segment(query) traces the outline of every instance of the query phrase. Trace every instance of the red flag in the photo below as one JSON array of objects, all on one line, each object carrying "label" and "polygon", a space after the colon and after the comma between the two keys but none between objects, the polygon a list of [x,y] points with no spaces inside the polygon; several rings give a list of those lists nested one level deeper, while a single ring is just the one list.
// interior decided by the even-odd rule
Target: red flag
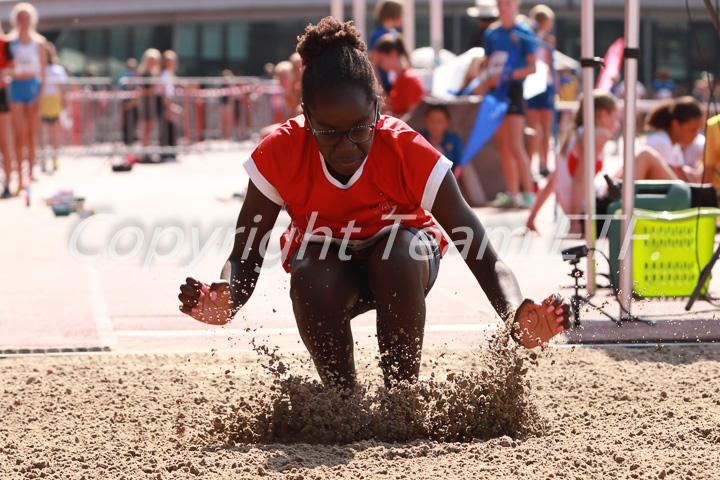
[{"label": "red flag", "polygon": [[624,46],[624,38],[619,38],[611,44],[604,58],[605,67],[600,72],[595,88],[609,91],[613,85],[613,77],[619,74],[622,65]]}]

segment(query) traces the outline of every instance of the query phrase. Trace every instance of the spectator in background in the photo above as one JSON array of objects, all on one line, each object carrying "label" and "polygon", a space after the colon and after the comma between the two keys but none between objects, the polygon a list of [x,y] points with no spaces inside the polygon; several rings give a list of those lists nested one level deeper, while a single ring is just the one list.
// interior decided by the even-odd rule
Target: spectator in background
[{"label": "spectator in background", "polygon": [[425,130],[419,132],[424,137],[441,153],[453,163],[452,169],[454,170],[462,158],[463,144],[460,136],[456,133],[448,131],[451,120],[450,113],[446,105],[429,105],[424,115]]},{"label": "spectator in background", "polygon": [[[162,55],[162,69],[159,75],[160,83],[158,86],[159,109],[160,141],[160,145],[164,147],[177,147],[177,128],[176,124],[180,119],[181,111],[181,107],[174,103],[176,71],[178,66],[178,61],[176,53],[171,50],[165,50]],[[165,152],[161,156],[161,161],[175,161],[175,153]]]},{"label": "spectator in background", "polygon": [[[548,65],[547,86],[545,91],[529,99],[527,115],[528,126],[536,132],[530,138],[528,155],[530,162],[537,151],[539,159],[539,172],[545,178],[549,175],[547,160],[549,144],[554,122],[555,85],[553,71],[553,59],[552,50],[543,45],[537,45],[536,58]],[[555,47],[556,43],[555,37],[551,33],[554,27],[554,13],[547,5],[539,4],[532,8],[530,12],[530,17],[534,26],[533,28],[537,39]]]},{"label": "spectator in background", "polygon": [[[239,122],[240,112],[239,108],[240,104],[239,98],[235,97],[229,90],[227,95],[220,96],[221,109],[220,118],[224,138],[231,139],[235,135]],[[235,76],[231,70],[226,69],[221,72],[221,76],[228,81],[224,88],[231,89],[235,84]]]},{"label": "spectator in background", "polygon": [[[523,81],[529,75],[535,72],[535,55],[536,47],[534,42],[527,40],[527,36],[534,36],[532,30],[524,23],[517,19],[520,4],[520,0],[498,0],[499,21],[486,30],[484,44],[485,54],[488,58],[488,78],[476,89],[474,93],[483,95],[498,85],[502,73],[511,51],[518,51],[513,62],[508,93],[509,106],[505,118],[495,134],[507,190],[498,194],[492,206],[504,208],[530,208],[535,201],[534,184],[530,169],[530,163],[525,147],[524,134],[525,120],[524,116],[525,110],[523,94]],[[516,30],[526,38],[521,38],[515,34]]]},{"label": "spectator in background", "polygon": [[710,101],[711,96],[714,96],[717,100],[717,87],[716,90],[716,95],[711,95],[711,91],[714,84],[714,77],[712,73],[706,72],[705,71],[700,73],[700,78],[693,83],[693,87],[692,94],[696,99],[702,103],[706,103]]},{"label": "spectator in background", "polygon": [[23,187],[22,167],[24,154],[26,150],[29,167],[28,173],[30,181],[34,181],[35,149],[36,139],[39,122],[39,98],[42,87],[45,82],[47,58],[45,47],[45,38],[37,33],[38,14],[34,6],[25,2],[16,4],[11,13],[11,21],[13,28],[9,39],[14,59],[12,73],[12,82],[10,86],[10,105],[13,126],[15,153],[19,175],[19,182],[16,194],[19,194]]},{"label": "spectator in background", "polygon": [[703,133],[699,132],[691,144],[682,149],[682,153],[685,167],[683,168],[687,177],[689,182],[696,183],[701,183],[703,174],[702,170],[703,160],[703,156],[706,144],[706,139]]},{"label": "spectator in background", "polygon": [[[538,198],[530,213],[527,223],[528,230],[536,231],[535,219],[540,208],[553,192],[556,196],[557,201],[565,214],[574,216],[570,221],[570,234],[582,233],[583,223],[579,216],[586,213],[585,196],[584,126],[583,103],[581,99],[580,106],[576,112],[574,122],[561,143],[556,167]],[[609,92],[595,89],[593,93],[593,100],[595,116],[594,123],[595,144],[594,177],[603,170],[605,144],[610,138],[619,125],[619,113],[616,98]],[[677,178],[673,172],[654,150],[647,148],[642,148],[635,157],[635,180],[649,179],[662,180],[673,180]],[[608,202],[597,199],[597,215],[606,214]],[[611,176],[616,179],[622,178],[624,169],[620,168]]]},{"label": "spectator in background", "polygon": [[704,165],[702,182],[709,183],[715,188],[720,201],[720,115],[716,115],[707,121],[706,132],[705,151],[703,157]]},{"label": "spectator in background", "polygon": [[[564,67],[559,70],[557,80],[557,89],[558,99],[561,101],[573,101],[577,100],[579,88],[579,79],[574,73],[572,69],[568,67]],[[573,113],[568,111],[564,111],[559,116],[558,129],[560,134],[564,134],[567,130],[572,121]]]},{"label": "spectator in background", "polygon": [[[138,100],[135,98],[124,98],[121,103],[122,121],[122,129],[123,141],[126,145],[130,145],[136,140],[136,130],[139,118],[138,105]],[[136,90],[137,86],[133,84],[121,82],[125,78],[133,78],[138,76],[138,67],[136,58],[128,58],[126,61],[126,68],[118,76],[116,82],[120,90],[124,92],[131,92]]]},{"label": "spectator in background", "polygon": [[269,62],[264,64],[263,70],[263,74],[261,78],[266,79],[268,80],[273,78],[274,74],[275,66],[273,63]]},{"label": "spectator in background", "polygon": [[697,173],[690,170],[684,159],[683,150],[694,142],[702,125],[704,114],[697,100],[689,96],[685,96],[674,99],[664,100],[649,113],[646,120],[646,126],[654,131],[646,139],[646,146],[653,148],[680,179],[687,181],[693,181],[699,178]]},{"label": "spectator in background", "polygon": [[390,92],[395,81],[394,76],[380,66],[377,59],[376,50],[378,43],[383,36],[390,34],[397,36],[399,30],[402,26],[402,20],[404,4],[402,1],[394,0],[382,0],[376,5],[375,12],[375,19],[378,25],[372,33],[368,47],[370,59],[374,66],[379,80],[386,93]]},{"label": "spectator in background", "polygon": [[[53,156],[52,171],[56,171],[58,167],[57,152],[59,147],[60,127],[59,119],[61,114],[64,109],[64,100],[65,82],[68,78],[66,70],[62,66],[58,64],[58,59],[55,47],[51,42],[46,42],[47,64],[46,77],[48,81],[42,92],[41,103],[41,118],[44,140],[43,145],[51,144],[53,151]],[[41,165],[42,171],[46,171],[45,159],[41,159]]]},{"label": "spectator in background", "polygon": [[283,96],[285,111],[282,119],[280,119],[280,123],[301,113],[300,106],[302,102],[300,92],[297,87],[295,73],[293,64],[289,61],[282,61],[277,64],[275,68],[275,77],[284,92]]},{"label": "spectator in background", "polygon": [[473,58],[466,72],[460,89],[458,92],[459,95],[472,95],[474,89],[481,84],[484,78],[487,66],[487,58],[485,56]]},{"label": "spectator in background", "polygon": [[402,117],[411,111],[422,102],[425,95],[424,86],[421,78],[411,66],[407,51],[401,36],[388,34],[380,38],[376,46],[376,53],[378,64],[383,70],[393,73],[396,79],[392,89],[387,97],[387,103],[392,114],[397,117]]},{"label": "spectator in background", "polygon": [[677,87],[675,81],[671,78],[670,71],[666,68],[659,68],[655,74],[655,78],[652,83],[652,90],[653,98],[658,99],[668,99],[674,97],[676,92]]},{"label": "spectator in background", "polygon": [[[0,152],[3,158],[3,165],[5,177],[4,182],[4,188],[0,194],[0,198],[3,199],[12,197],[10,190],[10,184],[13,168],[13,163],[9,148],[10,123],[9,106],[9,100],[7,91],[6,76],[6,71],[12,67],[13,56],[9,41],[7,41],[0,25]],[[17,169],[20,176],[21,174],[21,169]]]},{"label": "spectator in background", "polygon": [[295,83],[293,87],[297,94],[298,98],[300,98],[302,75],[303,68],[302,65],[302,60],[300,56],[296,51],[288,58],[293,67],[293,75]]},{"label": "spectator in background", "polygon": [[578,99],[579,84],[579,80],[570,67],[564,67],[558,73],[558,98],[562,101],[574,101]]},{"label": "spectator in background", "polygon": [[[147,147],[150,143],[150,139],[154,123],[158,117],[159,104],[161,99],[157,96],[155,86],[151,81],[157,78],[160,72],[162,56],[158,49],[150,48],[143,53],[138,71],[138,75],[146,82],[142,86],[142,90],[140,107],[141,117],[144,125],[143,127],[142,146]],[[150,160],[145,157],[144,161]]]},{"label": "spectator in background", "polygon": [[467,8],[467,15],[477,20],[477,27],[473,30],[468,47],[468,49],[476,47],[482,47],[483,43],[484,33],[487,28],[498,19],[498,12],[496,0],[475,0],[475,6]]}]

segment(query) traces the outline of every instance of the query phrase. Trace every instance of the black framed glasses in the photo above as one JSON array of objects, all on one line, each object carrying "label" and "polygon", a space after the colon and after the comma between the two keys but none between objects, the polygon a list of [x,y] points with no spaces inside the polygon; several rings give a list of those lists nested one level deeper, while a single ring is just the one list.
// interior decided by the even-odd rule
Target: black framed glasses
[{"label": "black framed glasses", "polygon": [[311,130],[316,139],[317,143],[322,146],[336,146],[346,135],[351,142],[357,144],[367,142],[372,138],[378,120],[379,108],[379,103],[376,99],[374,119],[373,124],[362,125],[356,126],[348,130],[343,131],[333,130],[316,130],[312,124],[309,112],[303,105],[308,121]]}]

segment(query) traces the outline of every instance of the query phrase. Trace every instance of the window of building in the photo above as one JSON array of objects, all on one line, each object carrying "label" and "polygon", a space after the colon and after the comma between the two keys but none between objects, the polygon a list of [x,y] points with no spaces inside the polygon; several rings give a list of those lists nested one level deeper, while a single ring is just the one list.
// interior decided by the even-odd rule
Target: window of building
[{"label": "window of building", "polygon": [[128,28],[119,27],[110,29],[109,33],[110,45],[110,56],[115,59],[122,61],[125,61],[129,56],[130,48],[130,37]]},{"label": "window of building", "polygon": [[144,26],[140,27],[135,27],[133,30],[133,57],[140,59],[145,51],[152,46],[151,41],[152,29],[148,26]]},{"label": "window of building", "polygon": [[248,55],[249,33],[249,29],[247,24],[243,23],[244,24],[233,24],[228,26],[227,45],[228,59],[231,61],[243,61],[247,59]]},{"label": "window of building", "polygon": [[211,60],[216,61],[224,58],[223,43],[223,26],[218,24],[214,25],[202,25],[202,42],[201,55],[203,60]]}]

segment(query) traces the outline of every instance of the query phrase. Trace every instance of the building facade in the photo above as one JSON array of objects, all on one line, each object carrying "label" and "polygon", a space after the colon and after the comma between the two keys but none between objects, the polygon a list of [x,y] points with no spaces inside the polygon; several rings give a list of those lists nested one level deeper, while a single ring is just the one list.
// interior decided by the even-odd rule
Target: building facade
[{"label": "building facade", "polygon": [[[146,48],[175,49],[180,57],[180,74],[194,76],[216,76],[226,67],[238,75],[260,75],[266,62],[276,62],[286,59],[293,52],[297,37],[307,25],[330,13],[329,0],[35,0],[40,17],[39,31],[56,44],[64,64],[78,75],[91,65],[101,74],[115,75],[128,57],[139,58]],[[703,71],[713,71],[718,54],[718,37],[702,0],[688,0],[689,12],[682,0],[646,0],[641,5],[641,50],[639,79],[646,84],[652,82],[653,72],[660,67],[668,68],[679,85],[687,90]],[[556,34],[559,49],[574,58],[580,58],[580,0],[544,0],[556,13]],[[595,0],[595,55],[602,56],[609,45],[624,33],[624,0]],[[465,13],[472,1],[444,0],[444,43],[446,48],[458,54],[467,48],[476,22]],[[415,0],[416,46],[429,46],[429,25],[428,0]],[[15,2],[0,0],[0,17],[6,32],[9,27],[9,13]],[[375,27],[372,13],[376,0],[367,0],[367,29]],[[345,18],[351,18],[352,0],[345,0]],[[521,9],[524,14],[535,4],[525,0]]]}]

